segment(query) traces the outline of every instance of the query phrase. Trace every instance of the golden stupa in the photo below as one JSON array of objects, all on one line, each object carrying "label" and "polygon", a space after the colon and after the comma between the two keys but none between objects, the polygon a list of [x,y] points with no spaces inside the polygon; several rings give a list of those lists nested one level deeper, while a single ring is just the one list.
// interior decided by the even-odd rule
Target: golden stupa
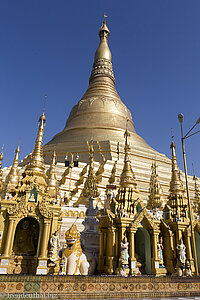
[{"label": "golden stupa", "polygon": [[[85,143],[90,140],[97,141],[113,141],[121,143],[124,143],[124,131],[127,128],[131,135],[130,142],[134,144],[152,151],[153,150],[141,137],[136,134],[133,121],[130,112],[126,106],[121,100],[115,88],[115,79],[113,71],[111,51],[108,46],[108,39],[110,32],[106,24],[105,17],[103,24],[99,31],[100,43],[94,57],[94,62],[93,67],[89,81],[89,87],[81,99],[72,109],[66,123],[64,130],[57,134],[45,147],[45,151],[55,148],[59,152],[68,148],[68,143]],[[75,151],[76,146],[74,145],[73,151]]]},{"label": "golden stupa", "polygon": [[[145,201],[148,199],[152,161],[157,160],[158,171],[163,191],[162,201],[167,201],[171,171],[171,161],[164,155],[155,150],[146,143],[145,140],[136,133],[132,117],[130,112],[117,93],[115,86],[115,80],[112,63],[112,56],[108,44],[108,39],[110,32],[107,26],[104,18],[103,26],[99,30],[100,42],[95,54],[93,67],[89,81],[89,87],[81,99],[72,109],[68,118],[64,129],[55,136],[44,147],[45,161],[48,165],[55,149],[57,156],[57,162],[64,164],[65,153],[70,153],[74,155],[79,154],[79,161],[85,164],[89,163],[88,147],[87,142],[92,141],[94,149],[94,161],[100,163],[95,166],[97,173],[101,165],[102,178],[99,183],[100,190],[105,191],[107,185],[111,183],[119,186],[121,171],[123,167],[124,147],[124,133],[127,128],[129,133],[130,157],[139,189]],[[66,185],[64,190],[68,194],[72,193],[71,200],[77,201],[81,194],[83,188],[82,171],[75,168],[70,173],[66,179],[71,178],[70,184]],[[193,192],[194,190],[194,184],[191,177],[190,180]],[[56,167],[61,169],[61,164]],[[183,180],[185,175],[181,173]],[[85,166],[81,165],[82,169]]]}]

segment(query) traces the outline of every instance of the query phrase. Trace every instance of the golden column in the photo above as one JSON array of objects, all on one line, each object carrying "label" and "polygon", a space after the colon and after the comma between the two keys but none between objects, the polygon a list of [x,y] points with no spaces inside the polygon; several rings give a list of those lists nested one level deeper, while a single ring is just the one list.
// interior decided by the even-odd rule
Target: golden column
[{"label": "golden column", "polygon": [[15,232],[14,230],[16,218],[14,217],[9,217],[9,221],[7,233],[4,249],[3,255],[1,256],[5,257],[9,257],[10,256],[13,244],[14,236]]},{"label": "golden column", "polygon": [[118,238],[118,242],[119,256],[120,258],[121,252],[121,243],[124,237],[125,237],[125,233],[127,224],[122,223],[119,225]]},{"label": "golden column", "polygon": [[157,232],[158,231],[153,231],[153,235],[152,233],[153,239],[153,255],[154,261],[158,261],[158,254],[157,247],[158,241],[159,231]]},{"label": "golden column", "polygon": [[103,272],[104,268],[104,254],[105,256],[104,249],[104,232],[101,228],[100,231],[100,246],[99,251],[98,266],[98,270],[101,274]]},{"label": "golden column", "polygon": [[136,267],[135,249],[135,236],[136,230],[131,227],[130,229],[129,227],[129,245],[130,249],[129,253],[130,257],[130,272],[132,276],[135,273]]},{"label": "golden column", "polygon": [[44,219],[43,232],[41,243],[39,259],[43,259],[47,258],[47,249],[49,238],[50,224],[51,220],[46,218]]},{"label": "golden column", "polygon": [[107,270],[108,274],[112,274],[113,272],[113,230],[110,228],[109,227],[107,232],[106,249],[107,265]]},{"label": "golden column", "polygon": [[186,235],[186,246],[187,258],[190,262],[192,272],[194,272],[195,271],[194,260],[192,256],[191,240],[191,232],[189,228],[187,228]]}]

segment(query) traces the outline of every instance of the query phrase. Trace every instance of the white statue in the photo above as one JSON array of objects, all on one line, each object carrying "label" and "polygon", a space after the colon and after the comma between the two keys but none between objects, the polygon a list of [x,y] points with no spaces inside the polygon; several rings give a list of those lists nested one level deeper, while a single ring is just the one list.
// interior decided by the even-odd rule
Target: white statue
[{"label": "white statue", "polygon": [[50,250],[49,252],[50,256],[49,260],[50,260],[49,266],[56,266],[56,263],[59,259],[59,255],[58,255],[60,243],[59,245],[59,238],[58,233],[56,230],[55,233],[53,233],[50,239]]},{"label": "white statue", "polygon": [[78,230],[77,229],[76,225],[72,225],[72,226],[65,234],[67,246],[63,253],[63,260],[65,265],[64,268],[64,274],[69,275],[88,275],[89,267],[90,265],[85,254],[83,253],[80,242],[80,234]]},{"label": "white statue", "polygon": [[157,245],[157,250],[159,262],[159,264],[162,268],[163,264],[163,244],[162,237],[160,237],[159,243]]},{"label": "white statue", "polygon": [[184,244],[182,239],[181,238],[181,243],[177,245],[178,255],[178,257],[179,261],[183,264],[185,264],[186,258],[186,254],[185,252],[186,248]]},{"label": "white statue", "polygon": [[125,236],[121,243],[121,255],[119,261],[119,274],[123,276],[127,276],[126,269],[127,268],[129,263],[128,260],[129,256],[128,251],[128,246],[129,244],[126,237]]},{"label": "white statue", "polygon": [[186,248],[184,244],[182,239],[181,238],[180,244],[178,244],[176,248],[177,248],[178,252],[178,259],[177,263],[178,271],[177,269],[178,273],[178,276],[183,276],[184,274],[185,265],[186,259],[186,254],[185,252]]},{"label": "white statue", "polygon": [[127,266],[128,262],[129,255],[128,252],[128,246],[129,244],[126,237],[125,236],[121,243],[121,256],[122,264],[126,264]]}]

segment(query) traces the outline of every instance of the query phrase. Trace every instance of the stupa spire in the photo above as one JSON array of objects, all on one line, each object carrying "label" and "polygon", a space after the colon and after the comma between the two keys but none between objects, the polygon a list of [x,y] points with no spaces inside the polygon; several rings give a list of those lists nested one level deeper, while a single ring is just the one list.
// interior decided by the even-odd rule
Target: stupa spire
[{"label": "stupa spire", "polygon": [[3,144],[0,156],[0,191],[2,189],[3,185],[2,171],[2,167],[3,155],[3,150],[4,146]]},{"label": "stupa spire", "polygon": [[177,165],[177,161],[175,149],[175,144],[172,136],[172,142],[170,148],[172,151],[172,155],[171,159],[172,163],[172,173],[170,185],[170,192],[173,193],[180,192],[182,193],[184,191],[183,184],[181,180],[179,175],[179,171]]},{"label": "stupa spire", "polygon": [[35,144],[29,163],[26,168],[26,171],[34,171],[42,173],[43,175],[45,174],[45,170],[43,154],[43,141],[44,127],[46,122],[46,118],[44,112],[43,110],[43,112],[39,119],[39,127]]},{"label": "stupa spire", "polygon": [[82,194],[84,195],[82,196],[89,199],[91,198],[95,198],[99,196],[98,188],[96,182],[94,172],[94,152],[93,145],[88,143],[90,159],[88,174],[88,175],[85,182]]},{"label": "stupa spire", "polygon": [[199,214],[200,212],[200,192],[198,184],[198,179],[195,174],[194,170],[194,166],[193,168],[193,172],[194,188],[194,195],[193,208],[195,213]]},{"label": "stupa spire", "polygon": [[129,157],[129,155],[130,147],[128,142],[128,138],[130,135],[126,127],[126,130],[124,134],[125,141],[125,145],[124,149],[125,153],[124,160],[124,166],[121,174],[120,187],[122,187],[133,188],[135,191],[137,186],[137,185],[134,173],[132,169],[131,164]]},{"label": "stupa spire", "polygon": [[4,146],[3,144],[0,156],[0,178],[1,180],[2,172],[2,168],[3,154],[3,150]]},{"label": "stupa spire", "polygon": [[197,184],[198,179],[195,174],[194,172],[193,174],[194,186],[195,190],[195,194],[194,198],[196,201],[200,201],[200,193],[198,183]]},{"label": "stupa spire", "polygon": [[50,193],[52,196],[56,196],[57,190],[57,185],[58,187],[57,181],[55,169],[56,163],[56,154],[55,150],[54,150],[52,158],[52,162],[48,172],[47,181],[48,186],[50,191]]},{"label": "stupa spire", "polygon": [[106,15],[104,15],[104,20],[102,25],[99,31],[100,43],[98,48],[95,54],[94,62],[95,61],[99,59],[106,59],[111,61],[112,57],[111,52],[108,46],[108,39],[110,32],[106,24]]},{"label": "stupa spire", "polygon": [[169,199],[167,204],[169,205],[171,212],[171,217],[173,222],[179,221],[184,222],[185,222],[187,218],[188,221],[188,212],[187,214],[188,208],[188,204],[187,199],[185,195],[185,191],[181,180],[179,175],[179,171],[177,166],[177,162],[175,150],[175,145],[172,136],[172,142],[170,147],[172,151],[172,159],[171,157],[172,165],[172,172],[170,186],[168,199]]},{"label": "stupa spire", "polygon": [[152,209],[160,208],[161,206],[161,200],[162,190],[160,185],[159,178],[157,172],[157,165],[155,160],[152,164],[151,169],[152,171],[150,180],[149,195],[149,199],[147,204],[147,208]]},{"label": "stupa spire", "polygon": [[95,53],[94,60],[93,68],[90,79],[90,82],[96,78],[99,77],[108,77],[111,79],[113,84],[115,81],[113,70],[112,61],[111,63],[112,57],[112,55],[108,45],[108,39],[110,32],[106,24],[106,15],[104,15],[104,20],[102,25],[99,31],[100,42],[98,47]]},{"label": "stupa spire", "polygon": [[15,152],[15,155],[12,166],[9,173],[8,174],[5,181],[7,187],[9,187],[11,189],[16,187],[19,181],[19,176],[18,167],[19,155],[20,151],[19,144]]}]

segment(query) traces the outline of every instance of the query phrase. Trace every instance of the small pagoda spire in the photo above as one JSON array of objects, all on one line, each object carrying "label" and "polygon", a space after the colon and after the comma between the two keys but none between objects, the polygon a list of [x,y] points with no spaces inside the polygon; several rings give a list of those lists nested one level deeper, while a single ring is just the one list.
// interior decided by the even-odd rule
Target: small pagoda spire
[{"label": "small pagoda spire", "polygon": [[177,166],[177,162],[175,150],[175,144],[173,140],[173,135],[172,138],[172,142],[170,148],[172,151],[172,155],[171,159],[172,163],[172,175],[170,185],[170,191],[171,193],[182,192],[180,193],[184,192],[183,184],[180,178],[179,170]]},{"label": "small pagoda spire", "polygon": [[195,189],[195,194],[194,198],[196,201],[200,201],[200,192],[199,187],[197,182],[198,180],[195,174],[194,175],[193,177]]},{"label": "small pagoda spire", "polygon": [[[193,172],[194,188],[195,191],[194,196],[193,207],[194,211],[198,214],[200,214],[200,192],[199,188],[198,183],[197,184],[198,179],[195,174],[194,170],[194,166],[193,168]],[[192,165],[193,167],[193,164]]]},{"label": "small pagoda spire", "polygon": [[92,143],[90,145],[88,141],[87,143],[88,143],[90,159],[89,166],[88,175],[85,182],[82,194],[83,196],[83,197],[91,199],[92,198],[97,198],[99,195],[98,189],[95,178],[94,171],[94,149]]},{"label": "small pagoda spire", "polygon": [[193,178],[194,182],[195,196],[194,197],[195,201],[199,202],[200,200],[200,193],[198,183],[197,184],[198,179],[195,174],[194,170],[194,166],[193,169]]},{"label": "small pagoda spire", "polygon": [[124,134],[125,141],[125,145],[124,149],[125,153],[124,160],[124,166],[121,174],[120,187],[124,187],[131,188],[135,190],[136,190],[137,186],[137,185],[134,173],[132,169],[131,164],[129,157],[130,146],[129,146],[128,142],[128,138],[130,135],[126,127],[126,130]]},{"label": "small pagoda spire", "polygon": [[118,192],[116,196],[116,200],[118,203],[116,213],[117,211],[118,216],[130,216],[137,212],[136,206],[138,206],[134,204],[135,200],[138,204],[138,200],[140,203],[140,197],[139,192],[137,189],[137,185],[134,173],[132,169],[131,164],[129,157],[130,147],[128,142],[128,138],[130,135],[127,129],[127,125],[126,124],[126,129],[124,135],[125,140],[124,153],[125,151],[124,160],[124,164],[120,180],[120,186],[118,190]]},{"label": "small pagoda spire", "polygon": [[170,208],[170,217],[171,222],[184,222],[188,221],[188,202],[185,193],[184,187],[179,175],[179,171],[177,166],[177,162],[175,150],[175,145],[172,136],[172,142],[170,147],[172,151],[172,159],[171,157],[172,165],[172,172],[170,186],[168,200],[167,204]]},{"label": "small pagoda spire", "polygon": [[19,180],[19,174],[18,167],[19,155],[20,151],[19,144],[15,152],[16,153],[14,158],[12,166],[9,173],[8,174],[5,180],[6,187],[10,189],[14,189],[18,184]]},{"label": "small pagoda spire", "polygon": [[50,167],[48,171],[47,182],[47,184],[49,188],[50,193],[52,197],[55,197],[57,193],[58,185],[56,175],[55,169],[56,163],[56,154],[55,150],[54,150],[52,158],[52,162]]},{"label": "small pagoda spire", "polygon": [[147,208],[150,209],[155,209],[160,208],[162,204],[161,201],[162,189],[160,185],[159,178],[157,172],[157,165],[155,160],[152,164],[151,169],[152,171],[150,181],[149,193],[150,193],[148,202],[147,204]]},{"label": "small pagoda spire", "polygon": [[43,175],[45,175],[45,170],[43,154],[43,141],[44,127],[46,122],[46,118],[44,112],[43,110],[43,112],[39,119],[39,127],[35,144],[29,163],[26,168],[25,172],[29,171],[33,171],[41,173]]},{"label": "small pagoda spire", "polygon": [[0,156],[0,190],[2,190],[3,184],[2,168],[3,154],[3,150],[4,146],[3,144]]},{"label": "small pagoda spire", "polygon": [[0,179],[2,175],[2,166],[3,156],[3,152],[4,146],[3,144],[0,156]]}]

